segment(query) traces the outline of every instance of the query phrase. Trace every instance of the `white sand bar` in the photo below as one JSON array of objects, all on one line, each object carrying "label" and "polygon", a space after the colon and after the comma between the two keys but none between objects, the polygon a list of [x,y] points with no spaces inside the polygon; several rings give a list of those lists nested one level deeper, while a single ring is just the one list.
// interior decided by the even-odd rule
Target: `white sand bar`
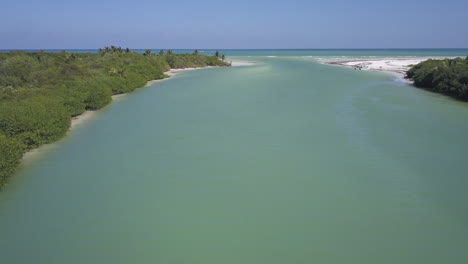
[{"label": "white sand bar", "polygon": [[353,68],[357,70],[363,70],[382,71],[397,72],[395,73],[405,74],[408,69],[413,65],[417,64],[430,58],[401,59],[386,59],[372,60],[359,60],[345,61],[327,62],[327,64],[344,66]]}]

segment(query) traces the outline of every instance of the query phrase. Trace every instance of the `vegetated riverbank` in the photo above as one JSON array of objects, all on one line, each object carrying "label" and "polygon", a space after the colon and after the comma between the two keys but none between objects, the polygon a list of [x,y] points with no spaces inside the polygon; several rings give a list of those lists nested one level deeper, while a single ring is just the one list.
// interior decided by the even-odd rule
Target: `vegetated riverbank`
[{"label": "vegetated riverbank", "polygon": [[[222,66],[206,66],[202,67],[195,67],[183,68],[171,69],[163,73],[167,75],[167,77],[162,79],[157,79],[148,81],[145,87],[153,84],[159,82],[167,80],[176,75],[183,72],[188,71],[204,69],[212,68],[217,67],[224,67]],[[90,119],[96,111],[89,110],[79,115],[72,118],[71,123],[70,129],[73,129],[74,127],[79,125]],[[250,66],[255,64],[254,62],[244,61],[229,61],[229,66],[237,67],[240,66]],[[112,96],[112,101],[115,101],[127,94],[118,94]],[[25,155],[29,153],[28,151]]]},{"label": "vegetated riverbank", "polygon": [[214,56],[199,55],[196,51],[192,54],[175,54],[170,50],[166,52],[162,51],[157,55],[148,50],[141,54],[115,47],[107,47],[99,50],[99,54],[89,53],[78,53],[58,52],[60,53],[14,51],[0,54],[0,187],[5,184],[8,176],[12,174],[19,163],[23,154],[44,144],[55,142],[64,136],[71,126],[74,117],[74,123],[78,122],[81,118],[75,118],[88,111],[94,111],[103,107],[112,101],[112,96],[130,92],[152,80],[159,80],[169,77],[170,69],[195,68],[211,66],[229,66],[230,64],[220,59],[219,52]]},{"label": "vegetated riverbank", "polygon": [[[221,66],[207,66],[203,67],[193,67],[187,68],[171,69],[165,73],[168,77],[161,79],[152,80],[148,81],[145,87],[159,82],[167,80],[176,75],[183,72],[188,71],[204,69],[212,68],[217,67],[223,67]],[[82,124],[91,119],[96,115],[98,111],[94,110],[87,110],[81,114],[76,116],[72,118],[71,123],[69,130],[70,131]],[[22,155],[22,159],[26,161],[31,159],[45,150],[54,146],[57,142],[49,144],[45,144],[38,147],[30,150]],[[232,61],[229,66],[249,66],[254,64],[253,62],[241,61]],[[112,102],[117,101],[128,94],[118,94],[112,96]]]}]

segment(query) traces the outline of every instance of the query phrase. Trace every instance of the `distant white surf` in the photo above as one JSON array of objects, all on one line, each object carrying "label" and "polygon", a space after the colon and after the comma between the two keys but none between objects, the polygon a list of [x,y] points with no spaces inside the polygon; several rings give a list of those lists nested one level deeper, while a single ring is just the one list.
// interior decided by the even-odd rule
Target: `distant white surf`
[{"label": "distant white surf", "polygon": [[231,63],[231,66],[250,66],[255,64],[254,62],[248,61],[233,60]]}]

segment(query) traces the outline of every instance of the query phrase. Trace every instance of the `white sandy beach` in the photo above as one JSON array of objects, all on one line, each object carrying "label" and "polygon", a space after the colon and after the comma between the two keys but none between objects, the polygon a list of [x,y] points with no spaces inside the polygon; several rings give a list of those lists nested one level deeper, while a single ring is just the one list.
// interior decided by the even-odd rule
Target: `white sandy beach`
[{"label": "white sandy beach", "polygon": [[409,68],[413,65],[417,64],[430,58],[399,59],[401,58],[385,58],[387,59],[369,60],[359,60],[345,61],[327,62],[326,64],[336,65],[349,67],[359,70],[384,71],[398,73],[404,75]]},{"label": "white sandy beach", "polygon": [[[207,67],[202,67],[194,68],[196,67],[188,68],[176,69],[172,69],[164,73],[166,74],[170,77],[171,77],[179,73],[187,71],[197,70],[211,68],[217,68],[220,66],[205,66]],[[250,66],[255,64],[254,62],[244,61],[232,61],[231,64],[232,67],[246,66]],[[163,80],[158,80],[150,81],[149,83],[151,84],[155,82],[164,80],[166,79],[161,79]]]},{"label": "white sandy beach", "polygon": [[353,60],[333,61],[323,62],[326,64],[342,66],[349,67],[359,70],[382,71],[387,72],[398,73],[401,77],[401,75],[405,76],[407,71],[409,70],[411,66],[430,59],[437,59],[437,60],[449,58],[450,60],[457,57],[421,57],[419,58],[391,58],[373,59]]}]

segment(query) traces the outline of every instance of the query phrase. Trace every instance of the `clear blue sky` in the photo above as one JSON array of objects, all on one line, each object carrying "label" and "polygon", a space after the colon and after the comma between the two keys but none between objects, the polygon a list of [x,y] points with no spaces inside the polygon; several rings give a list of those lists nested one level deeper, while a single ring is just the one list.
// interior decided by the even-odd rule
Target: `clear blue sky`
[{"label": "clear blue sky", "polygon": [[0,49],[52,49],[95,48],[112,45],[134,48],[347,48],[468,48],[468,0],[447,0],[443,1],[427,0],[329,0],[319,1],[291,0],[287,1],[239,0],[221,1],[203,0],[197,1],[171,0],[167,1],[151,0],[136,0],[132,1],[110,0],[5,0],[0,5]]}]

